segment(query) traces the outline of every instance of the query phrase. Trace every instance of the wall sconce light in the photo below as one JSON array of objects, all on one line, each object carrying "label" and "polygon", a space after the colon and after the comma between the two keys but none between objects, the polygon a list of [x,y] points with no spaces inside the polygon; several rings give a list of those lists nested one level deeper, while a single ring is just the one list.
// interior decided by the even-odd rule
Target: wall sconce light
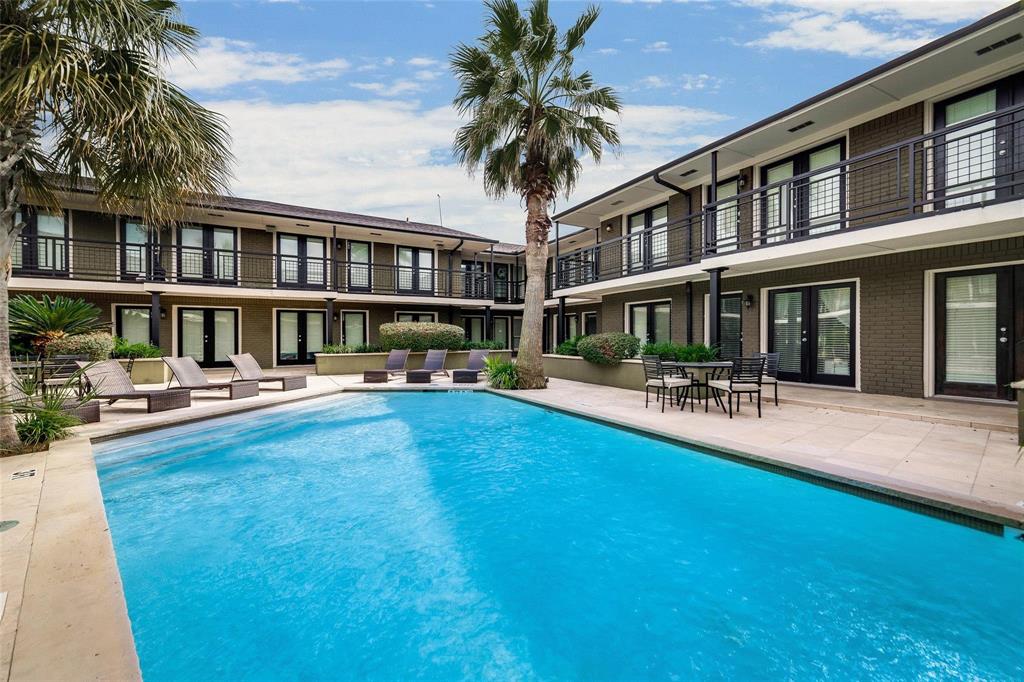
[{"label": "wall sconce light", "polygon": [[748,309],[754,306],[755,300],[753,294],[747,294],[744,299],[744,306]]},{"label": "wall sconce light", "polygon": [[160,319],[166,319],[167,315],[166,308],[162,307],[160,309]]},{"label": "wall sconce light", "polygon": [[612,230],[612,224],[609,223],[604,226],[605,231],[607,232],[611,232]]},{"label": "wall sconce light", "polygon": [[332,317],[333,321],[336,322],[340,319],[338,314],[336,312]]}]

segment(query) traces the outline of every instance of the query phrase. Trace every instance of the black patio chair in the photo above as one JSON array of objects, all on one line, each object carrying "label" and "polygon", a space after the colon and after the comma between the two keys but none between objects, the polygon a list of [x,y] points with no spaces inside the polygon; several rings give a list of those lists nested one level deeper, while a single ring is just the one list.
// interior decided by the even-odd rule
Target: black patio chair
[{"label": "black patio chair", "polygon": [[[732,358],[733,367],[729,378],[712,380],[708,381],[708,389],[713,391],[717,399],[722,393],[729,402],[728,415],[732,419],[732,396],[736,395],[736,411],[740,411],[740,395],[745,394],[756,394],[757,398],[758,417],[761,418],[761,395],[762,381],[766,360],[765,358]],[[724,411],[726,406],[719,403]]]},{"label": "black patio chair", "polygon": [[[666,401],[672,401],[673,396],[678,403],[682,391],[682,399],[681,406],[685,405],[686,398],[690,397],[690,389],[693,381],[688,377],[670,375],[663,366],[661,358],[657,355],[641,355],[645,376],[645,408],[649,407],[649,392],[651,388],[656,388],[656,400],[660,401],[664,413]],[[693,406],[691,397],[691,411],[693,411]]]}]

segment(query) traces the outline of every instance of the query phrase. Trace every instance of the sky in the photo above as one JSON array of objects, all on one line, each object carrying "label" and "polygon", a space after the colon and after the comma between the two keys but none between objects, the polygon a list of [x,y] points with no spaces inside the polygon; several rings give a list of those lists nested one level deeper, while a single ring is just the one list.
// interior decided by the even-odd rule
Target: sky
[{"label": "sky", "polygon": [[[454,132],[462,122],[450,103],[457,89],[446,62],[456,44],[474,42],[484,31],[485,10],[480,3],[434,0],[417,2],[297,0],[183,1],[184,19],[203,34],[196,55],[168,63],[168,76],[205,106],[227,117],[236,161],[232,195],[433,223],[522,244],[524,211],[518,196],[497,200],[485,196],[481,181],[456,164],[450,151]],[[600,165],[585,157],[582,179],[569,198],[560,195],[554,210],[564,209],[741,127],[783,109],[1008,4],[1008,0],[690,0],[676,1],[599,2],[602,11],[577,59],[577,68],[591,71],[597,83],[614,86],[624,102],[621,118],[613,115],[623,141],[618,153],[605,155]],[[553,1],[551,14],[560,27],[570,26],[586,4]]]}]

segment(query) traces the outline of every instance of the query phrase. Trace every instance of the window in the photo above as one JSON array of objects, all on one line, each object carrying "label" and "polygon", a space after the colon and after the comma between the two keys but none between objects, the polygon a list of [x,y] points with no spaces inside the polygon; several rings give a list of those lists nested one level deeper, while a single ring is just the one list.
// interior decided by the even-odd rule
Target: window
[{"label": "window", "polygon": [[484,318],[477,316],[463,316],[463,324],[466,335],[466,340],[474,342],[479,342],[484,340]]},{"label": "window", "polygon": [[719,342],[720,356],[724,359],[742,357],[742,293],[721,295],[719,301]]},{"label": "window", "polygon": [[592,335],[598,333],[597,316],[597,312],[588,312],[583,314],[583,335]]},{"label": "window", "polygon": [[124,219],[121,224],[121,233],[120,258],[122,279],[134,280],[141,276],[147,276],[160,270],[159,261],[151,247],[159,242],[159,234],[155,231],[151,231],[146,225],[135,219]]},{"label": "window", "polygon": [[629,332],[640,340],[641,344],[667,342],[671,340],[670,325],[670,303],[666,302],[632,304],[628,306],[628,312]]},{"label": "window", "polygon": [[368,327],[367,320],[367,312],[363,311],[341,311],[341,321],[342,345],[351,346],[368,343],[367,331]]},{"label": "window", "polygon": [[436,313],[398,312],[400,313],[396,313],[396,322],[414,322],[419,323],[436,321]]},{"label": "window", "polygon": [[23,214],[19,212],[14,221],[24,221],[24,225],[21,237],[21,248],[13,247],[11,256],[13,269],[48,275],[66,273],[68,269],[68,236],[66,216],[64,211],[53,213],[29,208]]},{"label": "window", "polygon": [[413,292],[427,294],[433,294],[434,284],[434,250],[412,247],[397,247],[397,253],[398,273],[397,271],[398,290],[404,292]]},{"label": "window", "polygon": [[151,308],[140,306],[116,306],[115,311],[115,334],[124,339],[130,344],[143,343],[150,343],[150,322]]},{"label": "window", "polygon": [[571,339],[579,336],[579,319],[576,313],[565,315],[565,322],[566,326],[565,335],[565,339]]},{"label": "window", "polygon": [[668,214],[668,204],[662,204],[628,216],[627,224],[627,237],[624,243],[625,257],[629,270],[641,270],[663,265],[667,262],[668,254],[667,234]]},{"label": "window", "polygon": [[739,234],[738,230],[740,213],[738,201],[723,201],[739,194],[739,176],[721,181],[715,184],[716,189],[715,196],[717,204],[713,212],[712,219],[714,227],[712,243],[710,244],[716,253],[731,251],[738,248]]},{"label": "window", "polygon": [[486,298],[488,276],[485,272],[484,263],[475,261],[463,261],[461,265],[464,281],[464,296],[468,298]]},{"label": "window", "polygon": [[807,150],[761,168],[761,186],[769,186],[779,182],[783,184],[765,189],[760,195],[760,240],[761,244],[778,242],[792,236],[825,233],[841,229],[845,204],[845,177],[841,168],[831,168],[794,182],[785,182],[793,177],[838,164],[845,158],[845,140],[838,140]]},{"label": "window", "polygon": [[321,237],[299,235],[279,234],[277,238],[278,258],[278,285],[318,288],[323,287],[326,282],[326,240]]},{"label": "window", "polygon": [[236,232],[234,228],[206,226],[185,226],[178,229],[178,271],[180,279],[211,280],[221,282],[234,282],[236,274]]},{"label": "window", "polygon": [[371,287],[371,246],[369,242],[348,241],[347,245],[348,275],[348,291],[369,291]]},{"label": "window", "polygon": [[509,326],[510,319],[507,317],[495,317],[492,319],[493,331],[493,341],[500,343],[503,348],[509,348]]}]

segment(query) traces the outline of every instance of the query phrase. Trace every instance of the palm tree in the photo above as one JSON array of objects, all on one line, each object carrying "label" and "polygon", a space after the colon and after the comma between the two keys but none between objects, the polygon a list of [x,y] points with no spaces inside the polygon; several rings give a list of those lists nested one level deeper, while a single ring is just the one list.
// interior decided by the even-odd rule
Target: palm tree
[{"label": "palm tree", "polygon": [[[4,268],[0,289],[0,380],[5,388],[11,383],[9,348],[8,285],[11,252],[23,226],[17,218],[22,204],[58,209],[57,190],[77,188],[86,174],[100,206],[113,213],[130,211],[151,226],[170,225],[181,218],[187,204],[201,204],[206,196],[226,191],[231,167],[230,139],[222,117],[203,108],[162,77],[169,57],[193,54],[198,32],[180,21],[177,3],[161,0],[0,0],[0,262]],[[12,416],[0,416],[0,446],[18,443]]]},{"label": "palm tree", "polygon": [[81,299],[75,299],[59,295],[53,298],[44,294],[41,300],[28,295],[20,295],[9,302],[9,323],[11,335],[28,337],[38,354],[44,355],[48,344],[52,341],[68,336],[109,329],[108,325],[99,320],[100,310],[95,306]]},{"label": "palm tree", "polygon": [[574,73],[574,55],[584,44],[584,36],[599,16],[599,9],[590,5],[571,27],[561,35],[549,16],[547,0],[534,0],[524,16],[514,0],[488,0],[487,32],[473,45],[458,44],[451,58],[451,67],[460,84],[454,103],[461,114],[470,116],[469,122],[456,131],[454,154],[472,175],[482,164],[484,188],[489,195],[498,199],[515,191],[526,205],[526,286],[523,327],[518,359],[521,388],[544,388],[542,345],[546,267],[550,226],[548,208],[559,193],[569,194],[583,169],[577,154],[588,153],[599,163],[605,142],[615,149],[619,140],[615,126],[602,117],[607,112],[620,112],[620,100],[611,88],[596,86],[589,71]]}]

